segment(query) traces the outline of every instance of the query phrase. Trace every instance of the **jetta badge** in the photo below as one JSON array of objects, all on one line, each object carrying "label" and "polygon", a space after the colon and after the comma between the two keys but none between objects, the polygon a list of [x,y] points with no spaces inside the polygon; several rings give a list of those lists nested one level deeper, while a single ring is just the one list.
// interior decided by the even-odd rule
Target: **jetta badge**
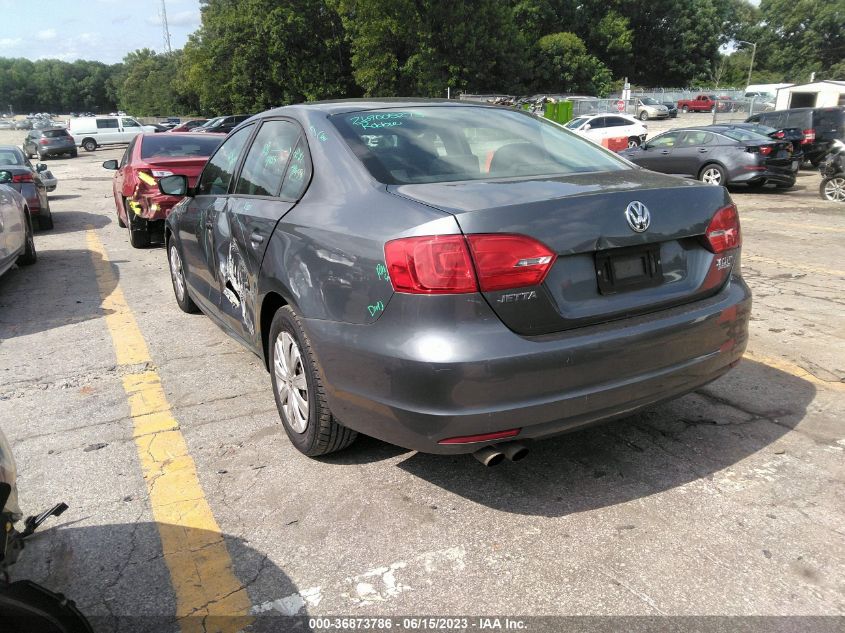
[{"label": "jetta badge", "polygon": [[625,212],[625,216],[630,227],[634,231],[640,233],[644,232],[649,228],[651,219],[649,210],[641,201],[632,201],[627,206]]}]

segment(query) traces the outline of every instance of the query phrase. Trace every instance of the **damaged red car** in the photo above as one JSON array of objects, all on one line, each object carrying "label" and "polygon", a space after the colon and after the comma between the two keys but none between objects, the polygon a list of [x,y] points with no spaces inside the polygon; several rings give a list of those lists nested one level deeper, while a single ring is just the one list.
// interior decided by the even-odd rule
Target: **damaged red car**
[{"label": "damaged red car", "polygon": [[128,229],[130,242],[134,248],[143,248],[149,246],[152,234],[161,233],[164,222],[172,207],[182,198],[161,194],[157,184],[160,177],[175,175],[184,175],[193,186],[209,157],[226,137],[225,134],[198,135],[185,133],[155,134],[150,133],[137,135],[130,143],[120,161],[108,160],[103,163],[104,169],[115,170],[113,190],[119,227]]}]

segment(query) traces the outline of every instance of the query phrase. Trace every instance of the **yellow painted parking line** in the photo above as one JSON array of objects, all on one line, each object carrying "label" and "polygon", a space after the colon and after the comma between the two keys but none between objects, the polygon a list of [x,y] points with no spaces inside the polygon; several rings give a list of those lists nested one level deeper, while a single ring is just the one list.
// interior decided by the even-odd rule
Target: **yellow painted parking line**
[{"label": "yellow painted parking line", "polygon": [[753,255],[749,255],[743,254],[742,258],[744,262],[756,262],[765,263],[788,269],[827,275],[845,277],[845,270],[834,269],[822,267],[813,266],[788,260],[776,259]]},{"label": "yellow painted parking line", "polygon": [[745,353],[745,357],[751,360],[784,372],[817,385],[837,391],[845,391],[845,383],[822,380],[798,365],[784,359],[776,358],[761,354],[755,352],[747,349]]},{"label": "yellow painted parking line", "polygon": [[825,232],[840,233],[845,233],[845,228],[795,222],[788,222],[766,218],[754,217],[749,217],[743,216],[740,223],[755,223],[760,222],[777,226]]},{"label": "yellow painted parking line", "polygon": [[[95,269],[107,326],[111,335],[118,364],[138,368],[136,372],[125,374],[123,381],[133,423],[133,433],[143,474],[146,481],[152,512],[158,528],[164,557],[176,597],[177,613],[183,633],[198,631],[233,633],[245,627],[252,620],[248,616],[251,606],[247,592],[234,573],[231,557],[199,481],[195,464],[167,400],[157,370],[151,369],[152,361],[145,340],[113,272],[106,251],[92,226],[85,235]],[[205,615],[218,616],[243,616],[234,618],[211,618],[202,625]]]}]

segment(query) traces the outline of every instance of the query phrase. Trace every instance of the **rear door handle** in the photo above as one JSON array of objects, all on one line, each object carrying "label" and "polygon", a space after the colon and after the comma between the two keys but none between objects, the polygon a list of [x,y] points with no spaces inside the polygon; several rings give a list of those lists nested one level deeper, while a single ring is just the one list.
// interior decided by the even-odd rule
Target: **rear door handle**
[{"label": "rear door handle", "polygon": [[707,153],[709,150],[705,148],[699,148],[698,151],[700,153]]},{"label": "rear door handle", "polygon": [[663,150],[662,149],[661,154],[666,155],[670,153],[670,151],[668,150]]},{"label": "rear door handle", "polygon": [[264,241],[265,237],[257,231],[253,231],[250,236],[250,240],[252,244],[256,247]]}]

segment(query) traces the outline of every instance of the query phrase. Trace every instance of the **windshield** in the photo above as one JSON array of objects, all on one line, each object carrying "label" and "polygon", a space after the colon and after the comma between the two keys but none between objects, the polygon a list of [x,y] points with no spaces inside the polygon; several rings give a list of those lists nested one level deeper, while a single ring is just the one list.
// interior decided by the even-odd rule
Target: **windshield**
[{"label": "windshield", "polygon": [[5,148],[0,148],[0,165],[23,165],[23,155],[14,148],[7,147]]},{"label": "windshield", "polygon": [[643,98],[641,102],[645,105],[660,105],[659,102],[652,98]]},{"label": "windshield", "polygon": [[220,116],[222,117],[217,117],[209,120],[202,124],[200,127],[205,127],[203,128],[215,126],[222,122],[225,117]]},{"label": "windshield", "polygon": [[201,134],[197,135],[192,134],[187,136],[169,135],[157,135],[144,137],[141,149],[141,158],[145,159],[156,156],[163,157],[206,157],[212,154],[224,139],[223,136]]},{"label": "windshield", "polygon": [[336,115],[330,118],[353,151],[377,180],[387,184],[431,183],[486,179],[626,170],[631,168],[619,158],[553,123],[516,111],[468,106],[464,107],[429,106],[404,109],[385,109]]},{"label": "windshield", "polygon": [[720,132],[725,136],[734,140],[743,142],[748,141],[771,141],[770,137],[748,130],[734,129],[730,129]]},{"label": "windshield", "polygon": [[579,117],[574,119],[573,119],[566,123],[565,127],[569,129],[577,129],[587,121],[588,121],[588,117]]}]

